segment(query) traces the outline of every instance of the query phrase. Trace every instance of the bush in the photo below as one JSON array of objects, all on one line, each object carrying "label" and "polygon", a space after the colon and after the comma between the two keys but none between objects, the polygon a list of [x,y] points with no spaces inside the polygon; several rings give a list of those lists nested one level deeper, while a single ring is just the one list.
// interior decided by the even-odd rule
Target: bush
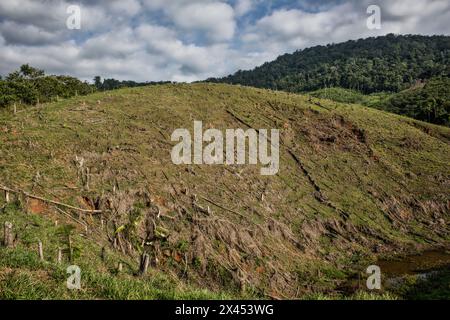
[{"label": "bush", "polygon": [[95,87],[87,83],[75,78],[67,76],[56,76],[54,75],[46,76],[43,70],[37,69],[24,64],[20,69],[8,75],[5,80],[0,80],[0,107],[6,107],[14,103],[34,105],[38,102],[48,102],[52,101],[58,97],[67,98],[77,95],[85,95],[95,91]]}]

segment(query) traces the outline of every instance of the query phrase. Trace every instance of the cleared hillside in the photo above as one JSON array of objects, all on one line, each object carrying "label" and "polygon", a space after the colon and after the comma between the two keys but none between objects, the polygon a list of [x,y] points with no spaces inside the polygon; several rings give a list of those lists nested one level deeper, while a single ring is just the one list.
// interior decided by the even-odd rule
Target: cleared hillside
[{"label": "cleared hillside", "polygon": [[[450,129],[428,124],[357,105],[346,105],[299,95],[219,84],[195,84],[191,85],[167,85],[128,89],[94,94],[30,108],[14,114],[5,110],[0,115],[0,185],[86,209],[102,210],[99,214],[81,214],[66,208],[59,208],[83,223],[77,223],[48,203],[19,196],[16,210],[73,225],[83,236],[79,243],[87,265],[91,255],[101,255],[85,246],[91,241],[99,248],[103,246],[129,260],[130,268],[123,271],[131,276],[141,253],[145,251],[151,255],[153,269],[187,285],[255,297],[297,298],[307,294],[333,292],[352,276],[365,272],[366,267],[378,257],[450,243],[450,145]],[[202,120],[205,127],[221,129],[234,128],[280,128],[280,170],[276,176],[262,176],[258,166],[205,165],[177,166],[172,163],[170,134],[177,128],[193,129],[193,120]],[[17,245],[23,250],[34,250],[35,242],[22,239],[28,224],[20,222],[24,229],[17,234]],[[15,218],[10,211],[0,215],[1,220]],[[0,280],[5,274],[15,266],[0,269]],[[111,268],[104,267],[104,274],[112,274]],[[88,224],[88,233],[82,224]]]}]

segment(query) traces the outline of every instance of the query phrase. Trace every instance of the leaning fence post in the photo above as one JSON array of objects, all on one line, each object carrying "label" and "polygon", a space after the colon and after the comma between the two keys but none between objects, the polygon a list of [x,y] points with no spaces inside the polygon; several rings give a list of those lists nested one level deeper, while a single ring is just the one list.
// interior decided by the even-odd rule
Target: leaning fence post
[{"label": "leaning fence post", "polygon": [[14,239],[12,230],[13,226],[12,223],[8,222],[5,222],[4,225],[4,246],[7,247],[12,247]]}]

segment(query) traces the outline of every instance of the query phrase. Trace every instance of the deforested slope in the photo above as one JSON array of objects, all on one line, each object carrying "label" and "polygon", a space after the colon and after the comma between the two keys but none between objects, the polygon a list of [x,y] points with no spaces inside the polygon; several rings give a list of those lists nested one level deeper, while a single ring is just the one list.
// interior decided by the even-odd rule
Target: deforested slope
[{"label": "deforested slope", "polygon": [[[4,111],[0,116],[0,185],[48,199],[87,209],[102,210],[96,214],[81,213],[65,208],[59,208],[88,226],[88,230],[56,209],[54,204],[29,198],[22,194],[16,195],[21,211],[74,225],[83,236],[135,261],[124,273],[131,273],[143,251],[150,255],[151,267],[187,284],[257,297],[295,298],[314,292],[332,292],[350,277],[361,272],[378,257],[433,246],[449,244],[450,238],[449,196],[450,192],[450,130],[358,105],[349,105],[292,94],[220,84],[195,84],[191,85],[163,85],[99,93],[26,109],[15,114]],[[174,165],[171,159],[171,150],[176,143],[169,138],[176,128],[192,129],[195,120],[203,121],[204,128],[228,129],[275,128],[280,130],[280,167],[277,175],[261,176],[259,165]],[[18,233],[16,243],[26,249],[27,245]]]}]

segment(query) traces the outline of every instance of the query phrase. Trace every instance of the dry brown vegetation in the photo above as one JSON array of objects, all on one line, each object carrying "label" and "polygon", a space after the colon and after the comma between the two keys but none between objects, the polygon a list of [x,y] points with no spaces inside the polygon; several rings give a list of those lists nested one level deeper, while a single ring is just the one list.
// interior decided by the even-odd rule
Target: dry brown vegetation
[{"label": "dry brown vegetation", "polygon": [[[313,292],[332,292],[353,274],[362,272],[376,257],[420,248],[448,244],[450,237],[450,161],[449,128],[428,125],[435,135],[422,130],[420,122],[355,105],[347,105],[318,100],[299,95],[226,85],[197,84],[193,85],[166,85],[101,93],[33,108],[16,115],[4,113],[0,114],[0,184],[87,209],[102,210],[101,214],[81,214],[70,210],[66,211],[97,232],[93,238],[137,260],[142,251],[150,254],[153,268],[172,274],[182,281],[206,287],[212,290],[230,290],[257,297],[294,298]],[[172,164],[170,134],[177,128],[192,128],[194,120],[202,120],[205,126],[218,129],[237,128],[277,128],[281,130],[280,171],[276,176],[260,176],[258,166],[177,166]],[[24,199],[33,213],[64,219],[52,205]]]}]

